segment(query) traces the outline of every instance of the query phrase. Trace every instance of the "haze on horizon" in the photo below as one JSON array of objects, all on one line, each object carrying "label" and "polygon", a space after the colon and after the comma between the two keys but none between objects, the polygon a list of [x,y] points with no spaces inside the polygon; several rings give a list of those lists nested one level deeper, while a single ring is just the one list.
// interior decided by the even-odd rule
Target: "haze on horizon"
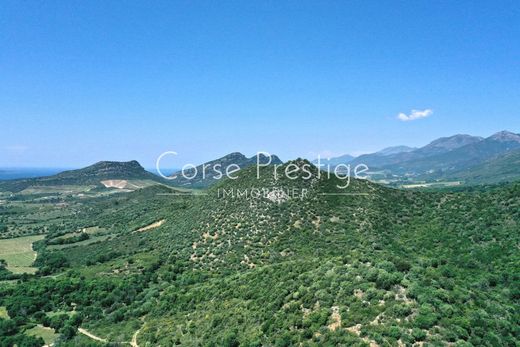
[{"label": "haze on horizon", "polygon": [[94,1],[46,2],[37,3],[7,1],[0,3],[0,130],[0,167],[82,167],[101,160],[136,160],[150,169],[161,152],[173,150],[179,153],[178,161],[200,163],[238,150],[249,157],[260,150],[276,154],[283,159],[373,152],[394,145],[422,146],[439,137],[462,133],[486,137],[500,130],[520,131],[520,7],[515,2],[501,1],[443,3],[317,2],[204,2],[156,2],[153,7],[145,2],[123,3]]}]

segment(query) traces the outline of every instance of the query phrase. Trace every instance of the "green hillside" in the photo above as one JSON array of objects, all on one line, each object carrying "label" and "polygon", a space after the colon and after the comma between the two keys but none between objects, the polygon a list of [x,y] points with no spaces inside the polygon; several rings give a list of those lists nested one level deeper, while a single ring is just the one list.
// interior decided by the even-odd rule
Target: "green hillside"
[{"label": "green hillside", "polygon": [[[342,191],[336,186],[345,182],[313,171],[310,179],[273,179],[273,167],[262,168],[260,178],[256,180],[256,167],[240,170],[238,180],[225,180],[198,194],[180,194],[162,186],[154,186],[128,193],[76,201],[65,200],[74,210],[73,216],[52,221],[43,240],[36,243],[38,273],[17,283],[7,282],[0,286],[0,307],[5,307],[10,319],[0,320],[0,345],[29,339],[23,332],[36,324],[50,327],[60,334],[57,343],[62,346],[104,344],[80,332],[85,331],[107,343],[118,343],[142,346],[367,346],[517,346],[519,341],[520,255],[518,251],[520,214],[520,183],[462,192],[420,192],[389,189],[366,181],[352,180],[350,186]],[[3,218],[14,212],[23,213],[24,205],[8,199],[0,211]],[[309,163],[299,160],[295,162],[300,168]]]},{"label": "green hillside", "polygon": [[520,179],[520,151],[518,150],[497,157],[483,163],[462,171],[454,173],[448,176],[448,179],[454,179],[463,181],[468,184],[489,184],[515,181]]}]

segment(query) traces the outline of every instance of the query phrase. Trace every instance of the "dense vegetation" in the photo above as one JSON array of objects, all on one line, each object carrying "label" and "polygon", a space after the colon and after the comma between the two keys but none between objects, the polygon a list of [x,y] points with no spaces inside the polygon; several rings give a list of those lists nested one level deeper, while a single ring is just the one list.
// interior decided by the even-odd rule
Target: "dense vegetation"
[{"label": "dense vegetation", "polygon": [[[520,183],[462,191],[422,192],[389,189],[364,181],[354,181],[345,191],[337,191],[338,179],[318,178],[316,170],[311,180],[272,179],[272,168],[263,169],[260,181],[255,178],[255,167],[240,172],[240,179],[220,182],[203,194],[173,196],[167,187],[155,186],[129,193],[105,195],[80,199],[65,195],[58,196],[59,201],[44,204],[67,203],[61,218],[39,219],[45,239],[36,243],[38,274],[0,284],[0,306],[5,307],[9,317],[0,321],[0,345],[43,345],[41,341],[23,333],[37,324],[54,329],[59,335],[57,346],[103,345],[77,332],[79,326],[110,342],[129,343],[134,337],[139,346],[277,346],[394,345],[517,346],[519,342],[520,256],[518,250],[520,238]],[[304,198],[285,193],[256,198],[222,196],[222,190],[255,188],[308,190]],[[12,229],[13,212],[23,221],[24,207],[31,211],[31,200],[20,204],[14,196],[0,214]]]}]

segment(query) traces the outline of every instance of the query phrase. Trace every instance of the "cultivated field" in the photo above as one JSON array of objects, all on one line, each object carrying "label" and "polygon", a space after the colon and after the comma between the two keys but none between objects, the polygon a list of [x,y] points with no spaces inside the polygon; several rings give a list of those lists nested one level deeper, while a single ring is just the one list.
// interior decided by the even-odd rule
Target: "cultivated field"
[{"label": "cultivated field", "polygon": [[7,263],[7,269],[14,273],[34,273],[37,269],[31,266],[36,258],[36,253],[32,248],[32,243],[44,238],[43,234],[42,235],[29,236],[7,239],[0,239],[0,259],[4,259]]}]

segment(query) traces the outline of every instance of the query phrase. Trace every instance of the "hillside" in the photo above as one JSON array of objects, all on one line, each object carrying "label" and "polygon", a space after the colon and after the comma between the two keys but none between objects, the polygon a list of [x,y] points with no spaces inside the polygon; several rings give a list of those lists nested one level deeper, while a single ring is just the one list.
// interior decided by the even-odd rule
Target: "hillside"
[{"label": "hillside", "polygon": [[[15,285],[5,285],[0,291],[0,303],[22,331],[27,324],[51,324],[62,336],[62,346],[77,346],[89,341],[87,337],[74,334],[78,326],[96,336],[114,343],[135,340],[138,345],[291,346],[353,345],[392,346],[402,345],[513,346],[518,342],[519,256],[520,188],[518,184],[461,192],[419,192],[395,190],[365,181],[353,180],[347,189],[339,190],[340,179],[319,175],[315,168],[309,179],[272,178],[273,167],[262,168],[260,180],[256,179],[256,167],[240,170],[238,180],[223,180],[201,194],[171,195],[166,187],[156,186],[125,194],[84,201],[73,216],[61,219],[63,225],[51,228],[43,241],[37,244],[39,273],[34,277]],[[230,195],[223,198],[222,192],[255,191],[268,190],[259,196]],[[80,233],[63,234],[63,230],[83,230],[98,241],[79,240]],[[292,163],[302,167],[309,162],[299,160],[283,165],[282,170]]]},{"label": "hillside", "polygon": [[500,155],[485,162],[460,171],[451,173],[442,177],[445,179],[462,181],[467,184],[490,184],[515,181],[520,180],[520,150],[515,150],[504,154]]},{"label": "hillside", "polygon": [[35,178],[0,181],[0,190],[4,190],[14,192],[19,192],[29,187],[40,186],[88,185],[101,186],[101,181],[110,180],[148,180],[165,183],[163,179],[147,171],[136,161],[123,162],[107,161],[102,161],[81,169],[65,171],[55,175]]},{"label": "hillside", "polygon": [[[175,186],[185,188],[206,188],[211,186],[221,180],[221,174],[225,175],[226,169],[232,165],[238,165],[239,169],[244,169],[250,166],[256,166],[257,162],[257,158],[256,155],[249,158],[238,152],[234,152],[219,158],[199,165],[194,169],[189,169],[185,170],[183,175],[181,171],[174,173],[171,177],[170,183]],[[258,159],[259,163],[264,164],[268,163],[271,159],[270,165],[281,164],[283,163],[276,155],[272,155],[270,159],[261,153]]]}]

